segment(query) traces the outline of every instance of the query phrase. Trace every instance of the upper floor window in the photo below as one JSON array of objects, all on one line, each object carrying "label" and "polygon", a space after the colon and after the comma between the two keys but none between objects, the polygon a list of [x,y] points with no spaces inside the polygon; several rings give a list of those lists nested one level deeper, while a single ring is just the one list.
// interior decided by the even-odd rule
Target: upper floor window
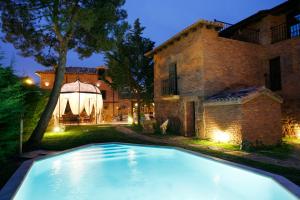
[{"label": "upper floor window", "polygon": [[162,80],[161,87],[162,91],[162,95],[178,95],[178,83],[177,78],[178,80],[177,73],[177,64],[175,63],[170,65],[168,71],[169,69],[169,75],[168,79]]},{"label": "upper floor window", "polygon": [[272,34],[272,43],[274,43],[278,42],[292,38],[300,37],[300,14],[291,14],[287,16],[287,22],[273,27],[271,28]]},{"label": "upper floor window", "polygon": [[299,37],[300,35],[300,14],[299,14],[295,16],[294,17],[294,23],[290,26],[290,30],[291,38]]}]

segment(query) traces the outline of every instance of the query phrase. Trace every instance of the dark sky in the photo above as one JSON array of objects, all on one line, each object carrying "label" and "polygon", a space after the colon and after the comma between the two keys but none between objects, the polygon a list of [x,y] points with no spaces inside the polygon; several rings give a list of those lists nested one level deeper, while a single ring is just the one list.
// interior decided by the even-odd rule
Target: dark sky
[{"label": "dark sky", "polygon": [[[131,24],[136,18],[140,18],[142,25],[146,27],[144,34],[147,37],[156,42],[156,46],[163,42],[178,32],[200,19],[214,20],[215,19],[231,23],[235,23],[263,9],[269,9],[285,1],[286,0],[127,0],[125,7],[128,13],[128,20]],[[18,52],[11,44],[3,44],[1,41],[1,49],[5,54],[4,64],[8,65],[13,60],[15,71],[20,75],[28,75],[38,80],[37,76],[33,73],[37,70],[42,70],[46,68],[37,63],[31,58],[26,58],[19,56]],[[98,54],[86,59],[80,60],[75,52],[69,52],[68,57],[67,66],[79,66],[94,67],[104,64],[103,57]]]}]

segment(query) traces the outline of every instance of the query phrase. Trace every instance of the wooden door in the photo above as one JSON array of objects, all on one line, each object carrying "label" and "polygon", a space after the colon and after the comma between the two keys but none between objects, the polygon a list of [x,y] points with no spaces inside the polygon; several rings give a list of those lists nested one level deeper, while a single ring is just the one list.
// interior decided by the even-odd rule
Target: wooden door
[{"label": "wooden door", "polygon": [[192,137],[190,136],[195,136],[195,102],[187,102],[186,105],[186,136]]}]

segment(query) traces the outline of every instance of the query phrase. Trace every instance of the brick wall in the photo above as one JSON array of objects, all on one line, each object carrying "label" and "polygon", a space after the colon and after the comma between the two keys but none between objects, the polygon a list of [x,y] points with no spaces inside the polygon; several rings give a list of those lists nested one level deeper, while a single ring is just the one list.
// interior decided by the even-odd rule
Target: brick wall
[{"label": "brick wall", "polygon": [[218,105],[216,106],[205,106],[204,110],[205,118],[205,134],[204,138],[211,139],[216,137],[216,136],[220,131],[230,135],[230,141],[237,144],[240,144],[242,140],[242,129],[241,125],[242,119],[241,105]]},{"label": "brick wall", "polygon": [[237,144],[241,144],[242,141],[246,142],[246,141],[255,146],[258,145],[274,145],[278,144],[281,140],[282,136],[281,115],[281,104],[266,96],[262,95],[244,104],[227,105],[223,105],[205,106],[205,138],[213,139],[216,137],[215,135],[220,133],[220,131],[230,135],[230,141]]},{"label": "brick wall", "polygon": [[204,84],[204,95],[209,96],[214,94],[227,88],[235,88],[241,86],[260,86],[264,85],[264,77],[263,62],[264,48],[260,45],[240,41],[219,37],[218,38],[217,33],[210,30],[205,30],[203,34],[202,43],[205,50],[204,53],[204,63],[202,80]]},{"label": "brick wall", "polygon": [[281,142],[282,135],[281,114],[281,104],[264,95],[262,95],[257,98],[249,102],[245,103],[242,107],[242,125],[243,141],[247,141],[253,143],[251,144],[256,144],[258,140],[258,145],[262,143],[265,145],[275,145]]}]

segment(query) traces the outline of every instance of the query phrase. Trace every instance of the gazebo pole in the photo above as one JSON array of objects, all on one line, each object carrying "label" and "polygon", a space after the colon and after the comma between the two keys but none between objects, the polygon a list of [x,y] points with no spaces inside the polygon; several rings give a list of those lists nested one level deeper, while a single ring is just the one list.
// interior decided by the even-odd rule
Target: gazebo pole
[{"label": "gazebo pole", "polygon": [[97,89],[96,92],[96,104],[95,115],[96,125],[97,123],[97,111],[98,113],[97,106]]},{"label": "gazebo pole", "polygon": [[60,93],[59,95],[59,109],[58,122],[58,127],[60,127]]},{"label": "gazebo pole", "polygon": [[79,98],[78,105],[78,115],[79,119],[78,117],[79,122],[78,120],[78,126],[80,123],[80,82],[78,79],[79,88],[78,92],[79,90],[78,94]]}]

